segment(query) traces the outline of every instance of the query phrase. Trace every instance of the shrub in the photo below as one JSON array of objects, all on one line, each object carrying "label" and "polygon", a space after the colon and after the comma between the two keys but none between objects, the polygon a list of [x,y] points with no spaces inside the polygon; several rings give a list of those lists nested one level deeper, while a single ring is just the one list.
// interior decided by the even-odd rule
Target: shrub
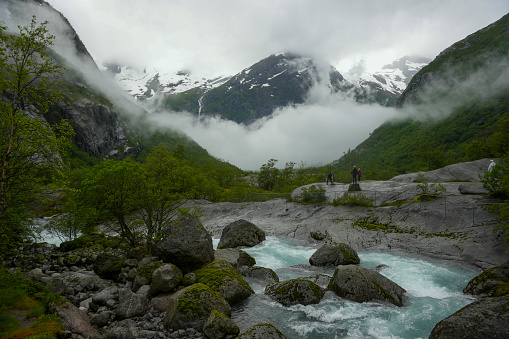
[{"label": "shrub", "polygon": [[360,194],[344,194],[343,196],[333,200],[333,205],[336,206],[344,205],[359,206],[371,207],[374,206],[374,205],[368,197],[364,195]]},{"label": "shrub", "polygon": [[308,188],[304,188],[302,189],[302,193],[298,198],[298,200],[305,203],[318,204],[324,203],[326,200],[325,189],[320,188],[319,190],[316,186],[313,185]]}]

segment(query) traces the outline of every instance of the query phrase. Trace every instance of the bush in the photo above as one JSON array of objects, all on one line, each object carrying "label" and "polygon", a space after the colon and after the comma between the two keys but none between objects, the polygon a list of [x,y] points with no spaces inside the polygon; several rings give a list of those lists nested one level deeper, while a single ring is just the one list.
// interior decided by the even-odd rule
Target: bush
[{"label": "bush", "polygon": [[336,199],[334,199],[332,204],[335,206],[347,205],[356,206],[361,206],[370,207],[374,206],[374,205],[368,197],[364,195],[360,194],[344,194],[343,196]]},{"label": "bush", "polygon": [[319,189],[315,186],[313,185],[308,188],[304,188],[302,189],[302,193],[298,198],[299,201],[305,203],[316,204],[320,204],[325,202],[326,200],[325,189]]}]

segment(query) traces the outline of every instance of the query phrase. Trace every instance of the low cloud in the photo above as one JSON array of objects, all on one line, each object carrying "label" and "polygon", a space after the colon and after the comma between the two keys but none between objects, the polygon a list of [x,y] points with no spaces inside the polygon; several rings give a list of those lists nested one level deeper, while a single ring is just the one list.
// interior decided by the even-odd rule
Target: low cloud
[{"label": "low cloud", "polygon": [[277,167],[283,168],[286,162],[305,163],[309,166],[324,165],[338,159],[346,150],[354,148],[369,136],[369,132],[388,119],[393,118],[397,115],[395,109],[386,108],[376,105],[359,105],[349,98],[339,95],[324,97],[322,90],[315,89],[311,93],[310,104],[276,110],[271,118],[262,119],[249,126],[242,125],[215,117],[207,117],[198,123],[195,115],[168,112],[150,115],[150,119],[155,125],[181,129],[211,154],[229,162],[245,170],[257,170],[271,158],[279,160]]}]

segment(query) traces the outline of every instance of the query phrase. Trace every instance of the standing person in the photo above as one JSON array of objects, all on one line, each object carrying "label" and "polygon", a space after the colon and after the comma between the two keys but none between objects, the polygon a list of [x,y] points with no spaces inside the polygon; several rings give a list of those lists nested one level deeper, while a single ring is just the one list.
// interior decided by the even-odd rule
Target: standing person
[{"label": "standing person", "polygon": [[358,178],[359,183],[361,181],[361,177],[362,173],[361,172],[361,168],[360,169],[359,167],[358,172],[357,174]]},{"label": "standing person", "polygon": [[496,164],[494,161],[495,160],[490,160],[490,163],[488,168],[488,172],[491,172],[493,168]]},{"label": "standing person", "polygon": [[329,173],[327,177],[327,181],[326,179],[327,182],[327,186],[329,181],[330,181],[332,186],[333,182],[333,171],[332,171],[330,172]]},{"label": "standing person", "polygon": [[354,184],[357,183],[357,177],[358,171],[356,167],[357,166],[354,166],[352,171],[351,172],[351,173],[353,177],[353,182]]}]

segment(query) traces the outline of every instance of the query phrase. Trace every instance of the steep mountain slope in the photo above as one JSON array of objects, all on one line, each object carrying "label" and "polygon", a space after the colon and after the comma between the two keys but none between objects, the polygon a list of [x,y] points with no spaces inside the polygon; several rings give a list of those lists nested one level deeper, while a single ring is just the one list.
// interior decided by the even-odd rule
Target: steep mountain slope
[{"label": "steep mountain slope", "polygon": [[509,15],[505,15],[498,21],[454,44],[445,50],[430,63],[416,74],[398,101],[402,116],[408,118],[386,123],[375,130],[368,139],[342,157],[336,166],[345,171],[355,164],[363,167],[363,173],[371,173],[371,177],[384,177],[409,171],[434,169],[451,163],[501,155],[507,151],[507,143],[496,142],[498,146],[494,146],[494,136],[507,135],[507,123],[509,112]]},{"label": "steep mountain slope", "polygon": [[63,15],[43,0],[0,0],[0,21],[5,22],[11,32],[17,32],[17,25],[25,26],[35,14],[38,22],[48,20],[50,33],[55,35],[54,58],[65,66],[64,83],[66,93],[66,99],[50,109],[44,116],[50,125],[67,118],[75,131],[73,155],[84,159],[84,153],[97,158],[111,157],[142,156],[152,147],[161,142],[172,149],[182,146],[186,156],[198,158],[202,161],[215,163],[220,162],[208,154],[208,152],[183,133],[176,131],[155,131],[144,119],[147,113],[140,107],[114,83],[102,74],[76,32]]},{"label": "steep mountain slope", "polygon": [[394,106],[398,98],[404,91],[414,75],[431,61],[429,58],[416,56],[405,56],[387,65],[383,65],[382,69],[373,73],[369,73],[364,71],[356,72],[355,69],[345,75],[346,79],[359,88],[366,88],[374,96],[381,95],[378,93],[386,93],[388,100],[384,103],[380,100],[376,100],[386,106]]},{"label": "steep mountain slope", "polygon": [[386,79],[386,74],[375,75],[370,79],[356,79],[352,81],[346,79],[332,65],[304,56],[286,52],[269,56],[237,74],[224,83],[212,88],[196,87],[190,90],[174,95],[165,95],[160,104],[162,108],[178,111],[188,111],[199,116],[217,116],[240,123],[248,124],[260,118],[271,116],[274,110],[290,105],[305,104],[309,98],[309,92],[311,88],[317,86],[329,91],[331,95],[337,94],[350,96],[360,103],[376,103],[393,106],[400,93],[392,81]]}]

